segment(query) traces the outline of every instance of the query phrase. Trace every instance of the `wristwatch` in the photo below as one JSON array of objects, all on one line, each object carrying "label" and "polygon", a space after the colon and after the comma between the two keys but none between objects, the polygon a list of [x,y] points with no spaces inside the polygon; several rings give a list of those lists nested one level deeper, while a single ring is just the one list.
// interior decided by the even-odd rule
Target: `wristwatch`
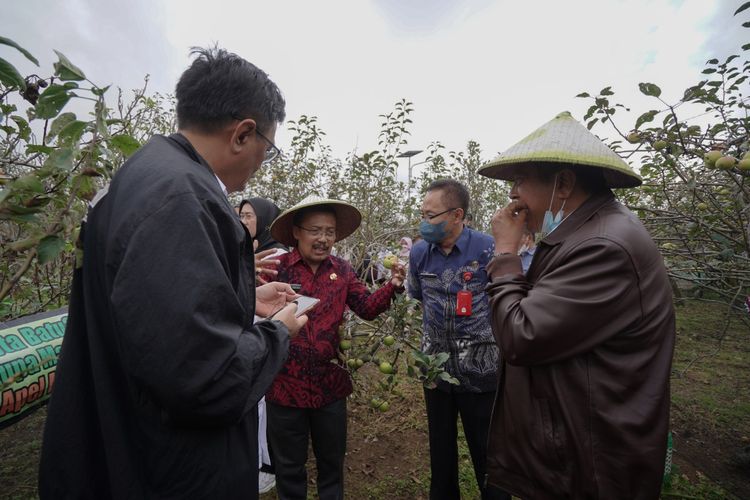
[{"label": "wristwatch", "polygon": [[493,254],[493,258],[496,258],[501,256],[510,255],[518,255],[512,252],[496,252],[494,253]]}]

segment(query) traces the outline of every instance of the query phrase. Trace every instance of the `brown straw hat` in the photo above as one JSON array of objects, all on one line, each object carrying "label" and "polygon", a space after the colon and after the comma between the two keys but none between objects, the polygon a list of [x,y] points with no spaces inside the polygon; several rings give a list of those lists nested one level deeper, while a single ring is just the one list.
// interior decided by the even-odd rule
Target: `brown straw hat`
[{"label": "brown straw hat", "polygon": [[479,174],[492,178],[504,180],[511,180],[528,165],[548,162],[590,166],[603,169],[604,180],[609,188],[638,187],[642,182],[641,177],[621,158],[585,127],[573,118],[569,112],[563,112],[530,134],[496,158],[479,169]]},{"label": "brown straw hat", "polygon": [[336,217],[336,241],[342,240],[356,231],[360,224],[362,217],[360,211],[352,205],[343,201],[323,198],[315,195],[309,195],[296,205],[288,209],[279,215],[271,225],[270,230],[272,238],[279,242],[289,246],[296,246],[296,240],[293,235],[293,222],[295,214],[301,210],[309,207],[324,206],[330,207],[335,211]]}]

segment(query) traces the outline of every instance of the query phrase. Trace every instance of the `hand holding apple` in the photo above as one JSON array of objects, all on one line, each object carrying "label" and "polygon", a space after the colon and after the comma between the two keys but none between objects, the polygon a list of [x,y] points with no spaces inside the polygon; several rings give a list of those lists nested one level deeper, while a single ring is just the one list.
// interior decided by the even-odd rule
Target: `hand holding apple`
[{"label": "hand holding apple", "polygon": [[405,279],[405,272],[406,274],[405,266],[397,260],[392,264],[391,268],[391,279],[390,281],[392,285],[398,288],[403,287]]}]

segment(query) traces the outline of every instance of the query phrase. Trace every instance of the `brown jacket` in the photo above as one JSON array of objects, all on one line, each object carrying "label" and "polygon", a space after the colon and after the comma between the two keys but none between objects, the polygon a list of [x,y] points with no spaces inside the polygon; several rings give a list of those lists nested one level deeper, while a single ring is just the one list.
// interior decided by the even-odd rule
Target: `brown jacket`
[{"label": "brown jacket", "polygon": [[664,466],[669,418],[669,380],[675,336],[674,313],[671,290],[661,255],[640,221],[608,192],[591,196],[539,245],[526,278],[521,274],[521,260],[516,256],[498,256],[487,266],[493,280],[488,286],[493,331],[501,350],[503,360],[490,431],[488,455],[488,482],[525,499],[569,498],[634,499],[658,499]]}]

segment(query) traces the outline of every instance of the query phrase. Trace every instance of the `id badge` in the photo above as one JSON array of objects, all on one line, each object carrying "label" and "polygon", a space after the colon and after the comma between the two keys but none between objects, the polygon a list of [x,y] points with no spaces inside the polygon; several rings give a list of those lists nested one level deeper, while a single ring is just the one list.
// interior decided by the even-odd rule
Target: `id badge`
[{"label": "id badge", "polygon": [[457,293],[457,298],[456,305],[457,303],[456,312],[456,316],[470,316],[472,313],[472,293],[467,290],[462,290]]}]

